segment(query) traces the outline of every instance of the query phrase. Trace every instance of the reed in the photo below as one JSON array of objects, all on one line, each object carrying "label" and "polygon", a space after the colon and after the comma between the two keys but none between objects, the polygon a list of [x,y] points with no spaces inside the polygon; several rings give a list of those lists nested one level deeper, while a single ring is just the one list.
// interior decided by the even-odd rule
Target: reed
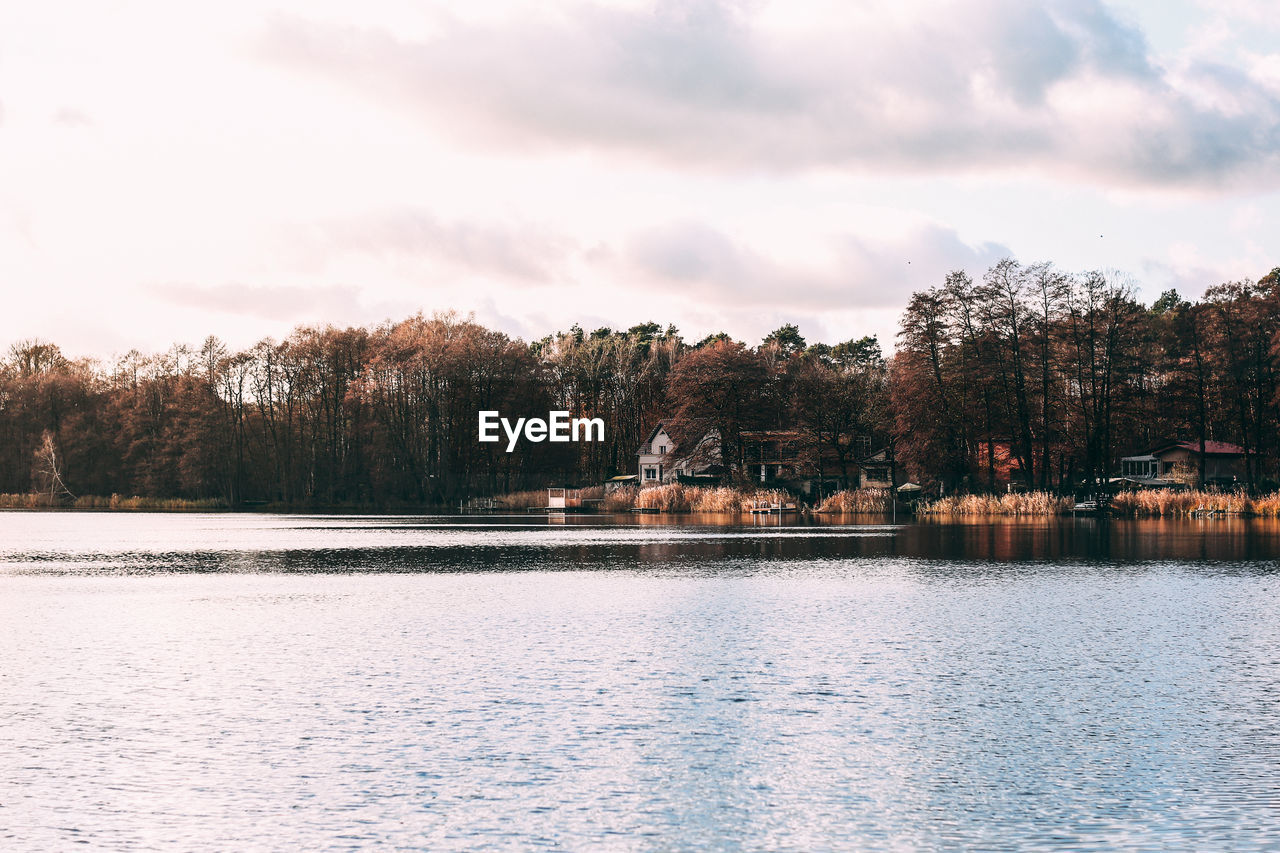
[{"label": "reed", "polygon": [[695,487],[686,487],[677,483],[670,483],[641,489],[636,497],[635,507],[641,509],[662,512],[687,512],[691,510],[690,492],[701,491]]},{"label": "reed", "polygon": [[[1241,492],[1223,492],[1207,490],[1177,491],[1169,489],[1120,492],[1112,497],[1110,505],[1113,514],[1125,517],[1187,517],[1202,513],[1220,513],[1243,516],[1280,517],[1280,491],[1253,498]],[[960,495],[944,497],[922,505],[917,509],[921,515],[982,516],[1047,516],[1069,512],[1073,505],[1072,499],[1043,492],[1030,492],[999,495]]]},{"label": "reed", "polygon": [[691,509],[696,512],[713,513],[736,513],[742,511],[744,494],[737,489],[726,487],[693,487],[694,493],[691,497]]},{"label": "reed", "polygon": [[888,489],[864,488],[852,490],[843,490],[830,495],[821,502],[816,509],[817,513],[846,514],[873,513],[878,515],[892,511],[891,494]]},{"label": "reed", "polygon": [[538,489],[515,492],[495,497],[495,503],[501,508],[511,510],[521,510],[533,508],[545,508],[548,504],[548,494],[546,489]]},{"label": "reed", "polygon": [[757,501],[782,504],[794,501],[793,497],[785,490],[747,489],[731,487],[706,487],[677,484],[663,484],[644,488],[628,487],[615,490],[604,496],[603,509],[610,512],[622,512],[637,509],[668,513],[696,512],[701,513],[744,513],[749,511]]},{"label": "reed", "polygon": [[31,509],[44,508],[135,511],[142,510],[185,511],[205,511],[227,509],[226,501],[214,498],[194,499],[112,495],[108,497],[88,495],[65,501],[56,497],[52,499],[47,493],[29,493],[25,494],[0,494],[0,509]]},{"label": "reed", "polygon": [[1191,514],[1202,502],[1196,493],[1167,490],[1153,490],[1134,492],[1122,492],[1114,496],[1111,502],[1111,509],[1116,515],[1137,517],[1168,517]]},{"label": "reed", "polygon": [[1280,517],[1280,492],[1275,492],[1261,496],[1253,500],[1253,508],[1255,515],[1266,517]]},{"label": "reed", "polygon": [[639,488],[635,486],[625,486],[614,490],[605,495],[603,501],[603,509],[608,512],[626,512],[634,507]]},{"label": "reed", "polygon": [[758,502],[770,505],[774,504],[783,505],[795,502],[794,496],[784,490],[776,489],[758,489],[751,492],[744,493],[740,505],[741,511],[748,511]]},{"label": "reed", "polygon": [[1136,492],[1122,492],[1112,499],[1112,510],[1119,515],[1135,517],[1170,517],[1189,516],[1200,513],[1222,513],[1234,515],[1275,517],[1280,516],[1280,491],[1252,498],[1242,492],[1224,492],[1205,490],[1182,491],[1176,492],[1169,490],[1151,490]]},{"label": "reed", "polygon": [[64,505],[61,501],[51,499],[47,493],[16,493],[12,494],[0,494],[0,508],[13,509],[27,509],[60,507]]},{"label": "reed", "polygon": [[1069,512],[1075,503],[1071,498],[1056,495],[1046,492],[1026,492],[997,495],[964,495],[946,496],[921,505],[916,511],[921,515],[986,516],[1050,516]]},{"label": "reed", "polygon": [[[548,507],[549,498],[548,489],[535,489],[510,493],[494,497],[494,502],[498,508],[510,510],[544,509]],[[574,501],[571,506],[578,506],[580,501],[599,500],[604,497],[604,486],[593,486],[576,490],[569,490],[569,497]]]}]

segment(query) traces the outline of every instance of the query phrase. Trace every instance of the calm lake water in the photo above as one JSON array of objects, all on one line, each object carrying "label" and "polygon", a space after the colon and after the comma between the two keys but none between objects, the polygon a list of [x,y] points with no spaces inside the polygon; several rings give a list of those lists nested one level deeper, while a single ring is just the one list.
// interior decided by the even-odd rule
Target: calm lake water
[{"label": "calm lake water", "polygon": [[833,850],[886,849],[1280,849],[1280,526],[1256,520],[777,526],[777,519],[734,526],[664,518],[388,517],[0,512],[0,849],[296,849]]}]

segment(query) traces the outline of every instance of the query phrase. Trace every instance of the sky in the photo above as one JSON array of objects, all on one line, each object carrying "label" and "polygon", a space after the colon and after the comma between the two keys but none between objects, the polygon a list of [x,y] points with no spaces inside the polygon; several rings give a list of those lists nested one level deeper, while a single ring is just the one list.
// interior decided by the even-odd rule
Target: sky
[{"label": "sky", "polygon": [[731,2],[458,2],[297,0],[182,5],[160,0],[0,3],[0,348],[32,338],[57,342],[70,355],[104,357],[218,337],[239,348],[303,325],[367,325],[450,309],[528,341],[571,326],[623,328],[649,320],[677,326],[690,341],[721,330],[752,343],[786,322],[827,343],[874,333],[889,351],[908,295],[962,268],[977,278],[1000,257],[1052,262],[1067,272],[1104,269],[1127,277],[1148,302],[1170,287],[1193,299],[1214,283],[1261,277],[1280,262],[1280,20],[1272,0],[841,2],[806,0]]}]

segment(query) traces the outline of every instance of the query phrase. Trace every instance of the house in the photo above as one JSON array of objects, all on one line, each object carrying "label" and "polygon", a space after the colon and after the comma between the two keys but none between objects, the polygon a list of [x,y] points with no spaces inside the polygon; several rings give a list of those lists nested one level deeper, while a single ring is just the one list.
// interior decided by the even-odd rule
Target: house
[{"label": "house", "polygon": [[655,426],[637,452],[639,482],[641,486],[670,482],[684,482],[714,485],[719,483],[725,471],[720,450],[720,433],[704,421],[663,420]]},{"label": "house", "polygon": [[[831,446],[818,446],[808,434],[794,429],[743,431],[741,435],[745,476],[755,483],[785,488],[806,495],[829,494],[841,488],[858,486],[889,487],[891,466],[884,451],[867,457],[861,462],[850,461],[846,467],[851,482],[842,482],[840,460]],[[723,458],[720,433],[708,423],[665,420],[655,426],[637,453],[639,482],[642,486],[670,482],[718,486],[729,471]]]},{"label": "house", "polygon": [[764,430],[760,431],[745,431],[741,434],[746,468],[752,480],[764,484],[780,480],[796,480],[808,468],[813,466],[813,455],[804,436],[797,430]]},{"label": "house", "polygon": [[1140,487],[1164,487],[1180,485],[1231,485],[1244,477],[1245,450],[1238,445],[1215,441],[1206,441],[1203,454],[1204,470],[1204,482],[1200,482],[1201,450],[1199,441],[1172,441],[1158,445],[1145,454],[1121,458],[1121,481],[1125,484]]},{"label": "house", "polygon": [[[889,488],[893,486],[893,464],[886,447],[869,454],[870,440],[868,436],[850,436],[842,445],[862,450],[857,461],[846,458],[846,464],[842,467],[839,453],[828,443],[817,444],[811,435],[798,430],[769,430],[743,433],[745,462],[751,478],[762,484],[775,483],[807,496],[830,494],[844,488]],[[847,481],[841,473],[847,471]]]},{"label": "house", "polygon": [[894,484],[893,479],[894,465],[889,456],[887,448],[884,448],[863,458],[858,463],[859,481],[857,485],[861,488],[892,488]]}]

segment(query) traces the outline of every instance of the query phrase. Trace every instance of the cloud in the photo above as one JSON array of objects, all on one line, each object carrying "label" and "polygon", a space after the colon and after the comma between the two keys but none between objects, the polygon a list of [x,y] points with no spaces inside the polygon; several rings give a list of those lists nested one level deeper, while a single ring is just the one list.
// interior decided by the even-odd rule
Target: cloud
[{"label": "cloud", "polygon": [[954,230],[936,225],[925,226],[899,238],[870,240],[850,233],[828,237],[825,257],[803,261],[773,257],[704,223],[684,222],[649,230],[632,239],[629,256],[640,276],[654,287],[704,303],[823,310],[834,310],[851,307],[874,308],[902,306],[912,289],[940,284],[950,270],[965,269],[979,274],[1001,258],[1014,255],[1008,247],[990,242],[974,247],[962,241]]},{"label": "cloud", "polygon": [[384,30],[327,25],[293,17],[275,18],[256,45],[260,57],[335,80],[413,111],[447,131],[499,149],[612,149],[691,168],[787,171],[823,167],[927,173],[942,170],[1037,169],[1134,184],[1218,185],[1235,182],[1280,184],[1280,91],[1245,67],[1199,62],[1163,65],[1154,58],[1143,34],[1095,0],[1027,4],[1016,0],[965,0],[907,14],[889,3],[855,5],[804,30],[770,24],[767,3],[738,6],[706,0],[635,9],[579,4],[568,13],[477,24],[445,23],[433,37],[413,41]]},{"label": "cloud", "polygon": [[1265,263],[1253,263],[1247,260],[1236,260],[1226,264],[1218,264],[1205,260],[1194,253],[1179,253],[1175,246],[1170,258],[1145,258],[1141,264],[1142,282],[1142,297],[1148,302],[1154,301],[1164,291],[1170,289],[1176,290],[1182,298],[1192,300],[1201,298],[1208,288],[1224,283],[1240,281],[1255,281],[1266,274]]},{"label": "cloud", "polygon": [[[728,324],[751,335],[761,323],[805,322],[807,328],[825,329],[841,312],[876,317],[874,329],[883,332],[914,289],[940,284],[953,269],[965,269],[976,277],[1013,250],[1001,243],[967,243],[955,229],[931,222],[885,236],[840,229],[799,239],[795,235],[759,234],[703,219],[682,219],[641,226],[610,238],[576,240],[545,227],[446,222],[422,210],[405,210],[290,226],[286,238],[301,259],[314,263],[308,277],[325,272],[343,280],[396,279],[403,294],[415,294],[431,309],[449,307],[476,311],[481,320],[516,335],[537,337],[576,321],[586,327],[634,323],[649,316],[665,322],[684,317],[706,332]],[[213,289],[164,287],[155,291],[167,298],[200,307],[246,311],[248,303],[263,302],[253,312],[266,317],[287,316],[291,303],[311,305],[326,316],[367,315],[355,309],[356,292],[343,289],[253,288],[237,285]],[[837,322],[841,328],[864,328],[854,316]],[[455,269],[435,267],[440,257],[457,264]],[[402,257],[423,262],[401,265]]]},{"label": "cloud", "polygon": [[403,208],[285,227],[282,231],[283,241],[312,259],[350,253],[389,257],[403,257],[442,261],[464,270],[535,283],[551,281],[559,274],[561,263],[572,247],[572,241],[539,225],[520,223],[445,221],[427,210]]},{"label": "cloud", "polygon": [[94,123],[93,119],[86,113],[81,110],[70,107],[61,107],[55,113],[52,119],[54,124],[69,127],[81,127],[92,126]]},{"label": "cloud", "polygon": [[1271,32],[1280,30],[1280,23],[1277,19],[1275,6],[1273,0],[1197,0],[1197,5],[1214,16],[1225,16],[1233,20],[1245,23],[1251,28],[1257,28]]},{"label": "cloud", "polygon": [[231,283],[209,286],[164,283],[150,285],[145,289],[155,297],[180,306],[277,321],[301,322],[306,318],[366,318],[371,313],[362,305],[359,288],[333,285],[308,287],[252,285],[240,283]]}]

